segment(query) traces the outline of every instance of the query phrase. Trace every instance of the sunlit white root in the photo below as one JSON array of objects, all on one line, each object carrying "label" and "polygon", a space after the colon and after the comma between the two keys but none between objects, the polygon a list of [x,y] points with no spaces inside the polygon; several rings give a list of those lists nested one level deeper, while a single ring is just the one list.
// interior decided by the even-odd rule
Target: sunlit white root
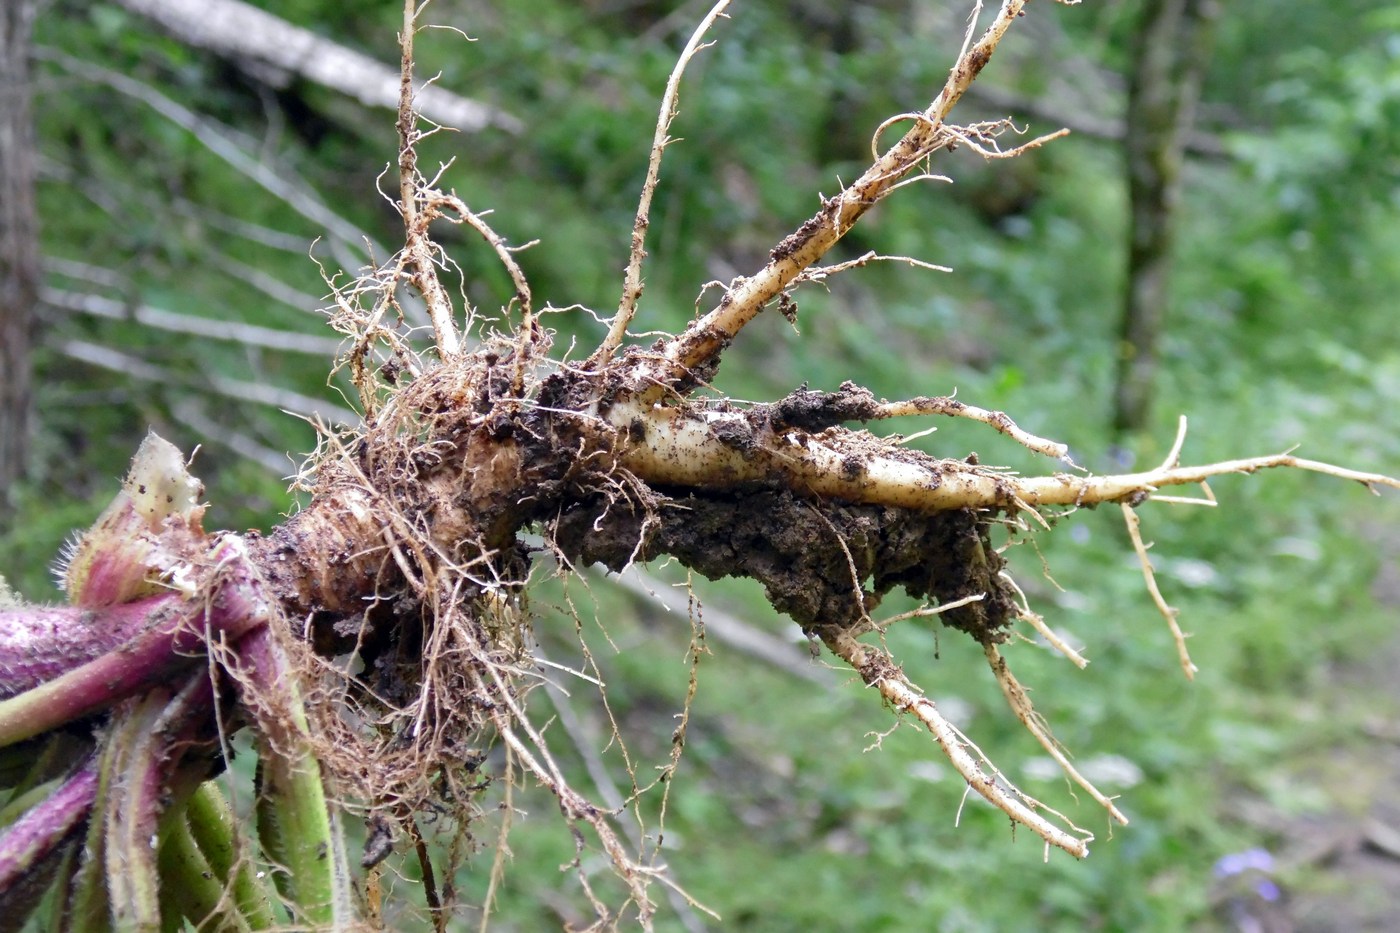
[{"label": "sunlit white root", "polygon": [[[848,664],[895,709],[915,716],[933,735],[950,762],[971,788],[1015,822],[1025,826],[1046,842],[1080,858],[1086,857],[1093,835],[1070,822],[1064,815],[1029,797],[1001,778],[971,742],[939,712],[935,704],[907,679],[892,657],[881,648],[858,641],[847,632],[825,636],[824,641],[829,649]],[[1052,815],[1069,827],[1069,832],[1047,820],[1040,811]]]},{"label": "sunlit white root", "polygon": [[1034,709],[1026,691],[1011,672],[1007,663],[996,646],[990,644],[983,647],[992,671],[1010,707],[1024,727],[1033,735],[1042,747],[1060,766],[1066,775],[1104,807],[1115,820],[1124,825],[1129,822],[1109,798],[1104,795],[1075,768],[1062,748],[1050,733],[1042,718]]},{"label": "sunlit white root", "polygon": [[[817,497],[934,511],[961,508],[1033,509],[1040,506],[1078,506],[1112,502],[1142,503],[1163,487],[1200,484],[1213,477],[1276,468],[1302,469],[1373,486],[1400,488],[1400,480],[1378,474],[1359,472],[1285,453],[1189,467],[1162,467],[1146,472],[1101,476],[1061,473],[1038,477],[1021,477],[955,460],[942,460],[895,446],[865,433],[833,428],[816,435],[794,430],[780,433],[751,425],[745,413],[704,411],[648,405],[636,398],[617,403],[606,416],[628,440],[621,444],[619,465],[651,485],[674,485],[715,489],[777,479]],[[735,432],[743,432],[749,443],[734,444]]]}]

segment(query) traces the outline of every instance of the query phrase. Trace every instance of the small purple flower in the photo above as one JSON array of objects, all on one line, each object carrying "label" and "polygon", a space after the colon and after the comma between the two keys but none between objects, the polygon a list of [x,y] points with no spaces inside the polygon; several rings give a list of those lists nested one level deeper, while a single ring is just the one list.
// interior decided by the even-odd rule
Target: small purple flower
[{"label": "small purple flower", "polygon": [[1228,854],[1220,858],[1214,866],[1213,875],[1220,879],[1228,878],[1251,870],[1268,873],[1274,869],[1274,859],[1268,851],[1261,848],[1254,848],[1241,852]]},{"label": "small purple flower", "polygon": [[1214,865],[1213,874],[1216,879],[1221,880],[1236,878],[1240,880],[1239,892],[1249,890],[1263,901],[1276,902],[1282,898],[1282,890],[1269,876],[1275,865],[1273,856],[1261,847],[1222,856]]}]

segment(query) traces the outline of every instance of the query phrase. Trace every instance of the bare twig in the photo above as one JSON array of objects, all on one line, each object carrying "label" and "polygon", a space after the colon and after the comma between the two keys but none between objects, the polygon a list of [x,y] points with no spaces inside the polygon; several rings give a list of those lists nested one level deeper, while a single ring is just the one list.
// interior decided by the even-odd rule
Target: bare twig
[{"label": "bare twig", "polygon": [[[248,382],[209,374],[206,380],[194,386],[240,402],[254,402],[267,405],[299,415],[331,423],[354,424],[359,420],[355,413],[343,407],[293,391],[262,383]],[[72,340],[61,343],[57,348],[65,356],[136,378],[166,385],[191,387],[189,379],[135,357],[104,346],[85,341]]]},{"label": "bare twig", "polygon": [[101,318],[132,321],[157,330],[186,334],[205,339],[232,341],[247,347],[311,355],[322,358],[333,357],[339,350],[340,342],[330,338],[242,323],[168,311],[143,304],[131,304],[95,295],[43,287],[39,296],[44,304]]},{"label": "bare twig", "polygon": [[[370,106],[393,108],[398,104],[398,73],[380,62],[240,0],[118,0],[124,8],[148,17],[184,42],[229,58],[261,78],[290,83],[294,75],[336,90]],[[421,110],[432,120],[468,133],[492,127],[518,134],[525,129],[523,121],[498,109],[433,85],[422,90]]]},{"label": "bare twig", "polygon": [[254,146],[240,139],[234,131],[190,110],[152,87],[119,73],[79,60],[53,49],[35,48],[36,56],[86,80],[105,85],[145,104],[167,119],[194,135],[197,141],[212,153],[300,214],[350,247],[357,248],[370,239],[366,233],[332,211],[296,173],[290,166],[270,162],[253,154]]}]

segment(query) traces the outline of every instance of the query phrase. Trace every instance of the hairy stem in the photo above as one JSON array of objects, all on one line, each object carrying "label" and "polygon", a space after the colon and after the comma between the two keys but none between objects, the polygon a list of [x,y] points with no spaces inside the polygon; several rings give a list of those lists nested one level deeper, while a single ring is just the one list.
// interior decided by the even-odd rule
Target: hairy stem
[{"label": "hairy stem", "polygon": [[194,839],[182,813],[168,814],[170,825],[163,832],[158,858],[158,866],[162,880],[161,891],[162,908],[167,917],[178,914],[193,924],[196,929],[216,931],[220,933],[244,933],[253,929],[266,929],[271,925],[256,927],[237,904],[228,897],[223,878],[215,872]]},{"label": "hairy stem", "polygon": [[199,852],[221,884],[228,885],[237,914],[246,920],[248,925],[257,930],[272,929],[276,923],[269,890],[259,880],[250,856],[251,842],[237,825],[227,802],[214,782],[203,782],[192,796],[186,808],[185,815],[190,835]]},{"label": "hairy stem", "polygon": [[23,693],[0,702],[0,746],[12,744],[104,708],[199,662],[210,639],[221,636],[233,641],[252,629],[266,625],[274,611],[241,537],[226,534],[209,553],[210,576],[194,598],[157,597],[144,604],[147,622],[140,634],[103,655]]},{"label": "hairy stem", "polygon": [[353,915],[348,889],[348,870],[322,782],[321,771],[307,736],[308,728],[295,677],[281,648],[267,628],[252,634],[239,645],[237,675],[241,678],[246,702],[253,709],[259,741],[259,768],[258,831],[266,854],[279,867],[273,877],[281,894],[289,901],[297,922],[319,927],[336,927],[348,923]]},{"label": "hairy stem", "polygon": [[98,775],[96,762],[90,761],[47,793],[46,798],[30,809],[0,835],[0,895],[10,891],[24,876],[82,826],[91,810],[97,791]]}]

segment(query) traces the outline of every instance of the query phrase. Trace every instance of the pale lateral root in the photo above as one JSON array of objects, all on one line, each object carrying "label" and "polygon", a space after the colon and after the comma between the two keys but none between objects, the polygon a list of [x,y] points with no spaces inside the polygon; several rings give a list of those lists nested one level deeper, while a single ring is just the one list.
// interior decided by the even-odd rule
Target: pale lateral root
[{"label": "pale lateral root", "polygon": [[[993,769],[990,773],[984,766],[986,761],[967,738],[941,714],[934,703],[907,679],[892,657],[883,649],[858,641],[847,633],[838,633],[825,638],[826,647],[848,664],[897,711],[911,714],[929,730],[950,762],[973,790],[1016,822],[1027,827],[1046,842],[1079,858],[1087,857],[1092,834],[1075,826],[1062,814],[1049,808],[1010,785]],[[1072,832],[1065,831],[1040,815],[1042,810],[1053,815],[1071,827]]]},{"label": "pale lateral root", "polygon": [[[619,429],[618,465],[646,484],[714,489],[777,484],[817,500],[883,505],[924,512],[967,509],[1012,515],[1046,506],[1072,507],[1119,502],[1152,599],[1169,623],[1183,670],[1190,678],[1194,672],[1175,613],[1157,587],[1134,510],[1167,486],[1205,483],[1210,477],[1275,468],[1303,469],[1376,487],[1400,488],[1400,480],[1283,454],[1184,467],[1179,465],[1185,422],[1166,460],[1156,469],[1139,473],[1103,476],[1065,474],[1028,478],[958,460],[938,459],[861,432],[833,426],[815,433],[783,425],[781,405],[742,411],[651,405],[635,397],[615,404],[604,416]],[[816,630],[826,645],[854,669],[898,711],[911,713],[931,731],[943,752],[974,791],[1052,844],[1082,858],[1092,837],[986,771],[970,744],[908,680],[888,652],[855,639],[872,625],[857,625],[842,629]],[[1071,780],[1092,796],[1119,824],[1129,822],[1115,804],[1076,769],[1031,704],[1027,691],[1013,675],[993,638],[979,638],[990,667],[1013,713]],[[953,414],[978,420],[1040,452],[1063,457],[1064,447],[1020,431],[1003,412],[989,412],[941,398],[862,407],[854,417],[867,419],[912,414]],[[1078,667],[1088,663],[1030,610],[1018,588],[1002,574],[1019,599],[1017,614]],[[901,614],[878,626],[953,609],[952,604]],[[1041,812],[1053,814],[1073,832],[1054,825]],[[986,594],[972,594],[960,602],[978,602]]]},{"label": "pale lateral root", "polygon": [[[1101,476],[1060,473],[1039,477],[1023,477],[902,449],[867,434],[832,428],[817,435],[794,429],[780,433],[752,426],[743,412],[705,412],[650,405],[636,398],[616,404],[605,416],[626,438],[619,451],[619,465],[650,484],[721,488],[776,480],[816,497],[931,511],[962,508],[1028,508],[1124,502],[1134,505],[1151,498],[1161,487],[1200,484],[1213,477],[1276,468],[1301,469],[1374,486],[1400,487],[1400,480],[1379,474],[1359,472],[1285,453],[1189,467],[1162,467],[1146,472]],[[743,431],[752,444],[735,445],[732,431]]]},{"label": "pale lateral root", "polygon": [[1179,662],[1186,677],[1193,680],[1198,668],[1191,660],[1186,644],[1186,635],[1180,627],[1178,620],[1179,611],[1167,603],[1157,584],[1154,570],[1147,552],[1148,548],[1141,537],[1140,520],[1130,504],[1124,501],[1121,507],[1127,529],[1144,576],[1145,585],[1155,605],[1166,620],[1176,648]]},{"label": "pale lateral root", "polygon": [[994,644],[986,644],[983,649],[992,671],[1010,707],[1019,720],[1070,779],[1087,792],[1120,824],[1127,825],[1129,821],[1109,798],[1103,794],[1073,766],[1064,750],[1054,738],[1040,715],[1034,710],[1026,690],[1012,673],[1004,657]]},{"label": "pale lateral root", "polygon": [[679,109],[679,86],[686,67],[695,54],[707,46],[701,40],[723,14],[730,0],[720,0],[712,8],[696,29],[681,53],[670,75],[664,92],[638,208],[634,221],[622,296],[608,333],[589,361],[591,365],[605,365],[625,339],[628,326],[635,315],[643,289],[642,264],[646,256],[645,239],[650,222],[650,207],[659,178],[663,152],[671,141],[667,132]]},{"label": "pale lateral root", "polygon": [[942,90],[926,110],[914,117],[914,126],[857,179],[834,196],[823,200],[822,209],[772,251],[769,262],[754,275],[732,282],[720,304],[667,344],[661,360],[646,360],[638,375],[640,384],[669,385],[684,378],[686,372],[700,366],[722,350],[734,336],[766,306],[831,249],[867,211],[898,186],[901,179],[918,169],[930,154],[950,144],[964,141],[965,132],[944,125],[945,119],[992,56],[1003,35],[1024,10],[1026,0],[1005,0],[988,28],[975,43],[970,43],[953,67]]},{"label": "pale lateral root", "polygon": [[412,268],[411,281],[425,301],[433,329],[435,345],[443,360],[455,358],[461,351],[461,339],[455,320],[451,302],[436,273],[435,263],[439,250],[430,238],[429,226],[436,213],[423,205],[427,187],[418,169],[416,144],[422,135],[418,128],[418,114],[414,108],[412,76],[413,44],[419,7],[415,0],[406,0],[400,37],[401,61],[400,101],[398,111],[400,194],[399,208],[405,226],[405,245],[402,255],[403,266]]}]

